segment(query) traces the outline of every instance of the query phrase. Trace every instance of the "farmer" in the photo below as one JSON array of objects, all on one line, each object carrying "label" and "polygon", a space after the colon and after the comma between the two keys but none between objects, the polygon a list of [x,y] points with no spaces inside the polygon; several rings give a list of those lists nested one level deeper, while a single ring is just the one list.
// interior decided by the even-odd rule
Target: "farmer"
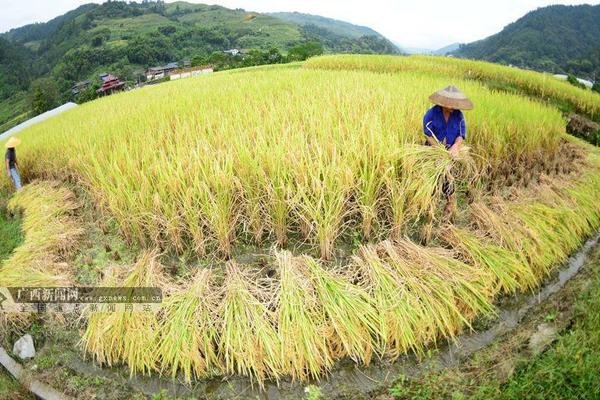
[{"label": "farmer", "polygon": [[17,169],[18,165],[15,147],[19,145],[21,142],[17,137],[11,137],[7,142],[5,146],[7,149],[5,155],[5,161],[6,169],[9,179],[13,179],[12,180],[17,191],[21,189],[21,182],[19,174]]},{"label": "farmer", "polygon": [[[435,145],[439,144],[444,145],[452,157],[456,157],[466,137],[466,125],[464,117],[461,110],[469,110],[473,109],[473,104],[459,89],[454,86],[449,86],[441,90],[435,92],[428,98],[436,105],[429,109],[426,113],[423,120],[423,129],[426,136],[426,145]],[[446,204],[444,212],[447,218],[453,218],[456,207],[456,202],[453,183],[445,179],[441,190],[446,197]]]}]

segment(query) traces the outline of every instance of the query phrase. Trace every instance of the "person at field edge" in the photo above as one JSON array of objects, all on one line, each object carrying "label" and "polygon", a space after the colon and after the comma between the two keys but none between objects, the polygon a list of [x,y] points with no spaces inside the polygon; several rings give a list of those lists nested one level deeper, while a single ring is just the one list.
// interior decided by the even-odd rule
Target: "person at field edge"
[{"label": "person at field edge", "polygon": [[[426,112],[423,121],[423,130],[426,137],[426,145],[443,145],[449,152],[452,157],[456,157],[463,143],[466,139],[467,132],[465,119],[461,110],[470,110],[474,108],[473,104],[459,89],[454,86],[449,86],[433,93],[429,98],[435,105]],[[453,183],[445,179],[442,188],[443,193],[446,197],[445,215],[449,218],[453,218],[456,208],[455,192]]]},{"label": "person at field edge", "polygon": [[21,142],[17,137],[11,137],[7,142],[5,146],[6,147],[5,160],[6,169],[8,177],[12,180],[15,187],[17,191],[21,189],[21,182],[19,174],[17,169],[18,165],[16,154],[16,148]]}]

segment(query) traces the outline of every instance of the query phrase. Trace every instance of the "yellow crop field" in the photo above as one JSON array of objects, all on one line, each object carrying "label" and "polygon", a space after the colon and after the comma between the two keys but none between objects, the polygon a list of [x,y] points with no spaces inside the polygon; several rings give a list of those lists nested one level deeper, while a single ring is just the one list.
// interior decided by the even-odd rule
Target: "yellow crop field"
[{"label": "yellow crop field", "polygon": [[577,111],[594,119],[600,118],[600,94],[576,87],[566,82],[558,80],[549,74],[515,68],[511,68],[488,62],[436,56],[412,56],[408,57],[388,56],[375,56],[345,55],[343,56],[326,56],[310,59],[305,66],[309,68],[336,70],[356,70],[393,73],[398,72],[413,72],[426,73],[438,76],[442,75],[454,78],[458,77],[466,79],[509,85],[527,94],[545,101],[550,100],[567,103]]},{"label": "yellow crop field", "polygon": [[[388,230],[402,226],[406,221],[398,216],[402,207],[414,221],[436,200],[435,185],[451,159],[445,152],[413,146],[422,142],[422,116],[428,106],[427,95],[448,82],[443,78],[433,78],[413,73],[391,76],[376,75],[366,72],[334,72],[295,70],[271,70],[253,73],[219,75],[191,84],[182,81],[102,99],[28,130],[22,137],[29,143],[19,153],[26,171],[32,175],[59,178],[72,177],[89,188],[97,200],[118,222],[128,239],[181,251],[192,247],[200,254],[217,251],[228,256],[239,241],[286,243],[289,235],[299,235],[318,246],[322,257],[331,257],[335,239],[346,230],[360,225],[365,238],[384,235]],[[564,123],[557,111],[518,96],[491,93],[477,83],[455,81],[477,103],[477,109],[467,115],[470,158],[477,165],[483,182],[510,175],[529,180],[531,174],[553,170]],[[428,169],[426,192],[405,196],[414,180],[406,169]]]},{"label": "yellow crop field", "polygon": [[[543,75],[488,64],[440,58],[407,57],[329,56],[311,59],[301,66],[257,68],[165,83],[95,100],[20,132],[19,162],[25,183],[36,179],[57,181],[85,192],[99,218],[115,220],[121,238],[142,248],[133,265],[115,262],[105,268],[98,286],[161,286],[166,297],[161,312],[89,312],[80,346],[103,365],[128,364],[132,373],[159,373],[173,378],[181,372],[187,382],[217,375],[242,374],[261,384],[267,380],[320,378],[345,357],[361,364],[410,352],[421,354],[444,338],[458,336],[476,317],[493,313],[495,297],[533,288],[600,226],[600,150],[566,135],[563,114],[542,100],[488,89],[484,79],[507,80],[535,97],[559,97],[593,116],[597,111],[597,97],[546,80]],[[475,110],[465,112],[467,124],[466,144],[454,158],[441,146],[423,146],[422,121],[431,92],[451,84],[458,86],[475,104]],[[82,233],[64,209],[76,215],[72,193],[41,183],[27,185],[10,201],[25,213],[30,231],[53,235],[68,226],[71,240]],[[459,216],[454,223],[441,218],[442,185],[445,180],[455,181],[459,200]],[[45,241],[42,247],[33,245],[36,235],[26,236],[27,256],[34,260],[43,252],[59,254],[64,241]],[[161,263],[168,257],[192,254],[198,263],[186,265],[184,275],[173,273]],[[30,273],[19,264],[2,264],[0,280]],[[250,253],[264,255],[263,265],[243,257]],[[60,219],[45,218],[56,209]],[[49,228],[31,228],[38,221]]]}]

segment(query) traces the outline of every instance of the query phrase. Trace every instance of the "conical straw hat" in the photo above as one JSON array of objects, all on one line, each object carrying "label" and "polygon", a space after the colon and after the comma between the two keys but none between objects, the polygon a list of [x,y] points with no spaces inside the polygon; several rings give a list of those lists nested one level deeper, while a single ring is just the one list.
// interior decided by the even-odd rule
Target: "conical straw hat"
[{"label": "conical straw hat", "polygon": [[429,98],[429,100],[438,105],[448,108],[464,110],[470,110],[474,108],[473,104],[459,89],[454,86],[449,86],[441,90],[434,92]]},{"label": "conical straw hat", "polygon": [[21,143],[21,140],[15,137],[12,137],[6,142],[5,147],[8,148],[13,148],[17,146]]}]

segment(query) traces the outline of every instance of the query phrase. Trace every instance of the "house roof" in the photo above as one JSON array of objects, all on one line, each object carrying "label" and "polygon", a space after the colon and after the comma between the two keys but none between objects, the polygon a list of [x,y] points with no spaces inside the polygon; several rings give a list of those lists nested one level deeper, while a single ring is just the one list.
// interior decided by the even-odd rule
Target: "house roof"
[{"label": "house roof", "polygon": [[149,67],[148,70],[151,71],[160,71],[169,69],[173,69],[178,68],[178,63],[176,62],[172,62],[162,66]]},{"label": "house roof", "polygon": [[125,85],[125,82],[122,81],[118,78],[114,76],[109,74],[105,79],[103,85],[95,92],[99,93],[107,91],[113,89],[119,88]]}]

